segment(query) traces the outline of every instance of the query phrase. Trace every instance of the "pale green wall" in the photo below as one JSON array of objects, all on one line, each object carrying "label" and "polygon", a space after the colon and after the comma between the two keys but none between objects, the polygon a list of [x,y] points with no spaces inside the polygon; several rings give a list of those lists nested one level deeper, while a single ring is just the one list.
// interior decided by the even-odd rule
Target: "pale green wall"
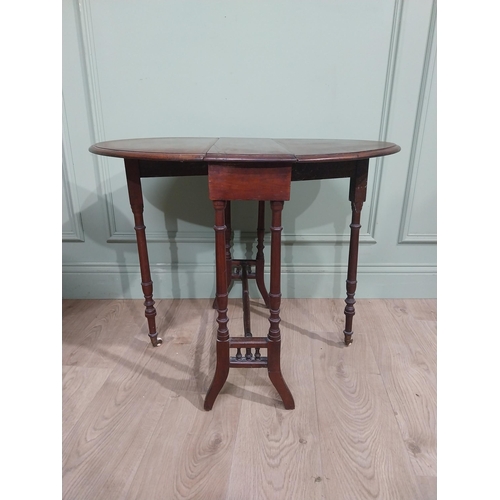
[{"label": "pale green wall", "polygon": [[[63,296],[68,298],[141,297],[139,268],[122,160],[92,156],[87,149],[93,142],[122,138],[157,136],[221,136],[334,138],[389,140],[402,146],[400,154],[370,162],[369,195],[363,210],[357,297],[434,297],[436,293],[436,143],[435,6],[431,0],[229,1],[131,0],[116,2],[63,0]],[[206,297],[214,295],[214,263],[212,207],[206,198],[206,178],[144,180],[145,214],[156,297]],[[344,297],[349,215],[346,180],[327,180],[293,184],[292,200],[284,205],[283,293],[285,297]],[[234,224],[243,230],[236,233],[236,253],[246,253],[255,221],[255,204],[244,202],[234,205]]]}]

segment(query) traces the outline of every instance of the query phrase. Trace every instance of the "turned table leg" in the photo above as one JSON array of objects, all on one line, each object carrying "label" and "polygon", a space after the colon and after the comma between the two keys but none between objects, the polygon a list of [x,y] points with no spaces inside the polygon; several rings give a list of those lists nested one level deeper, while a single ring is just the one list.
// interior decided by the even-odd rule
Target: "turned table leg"
[{"label": "turned table leg", "polygon": [[[228,291],[230,289],[232,282],[232,254],[231,213],[231,201],[225,201],[226,205],[224,210],[225,232],[225,245],[226,267],[227,278],[226,279]],[[212,305],[213,309],[217,309],[217,298],[215,298]]]},{"label": "turned table leg", "polygon": [[270,306],[270,316],[269,318],[270,326],[267,338],[268,340],[268,374],[271,381],[277,390],[284,404],[285,409],[294,409],[295,405],[293,397],[281,373],[280,360],[281,336],[280,328],[281,280],[281,234],[282,230],[281,221],[282,212],[284,201],[271,201],[272,218],[271,231],[271,259],[270,282],[269,300]]},{"label": "turned table leg", "polygon": [[218,316],[217,319],[218,327],[217,332],[216,355],[216,368],[213,380],[205,398],[204,407],[205,410],[211,410],[216,398],[223,386],[227,378],[229,371],[229,331],[227,326],[228,320],[227,314],[228,300],[228,289],[226,265],[226,234],[225,215],[226,201],[214,201],[213,203],[215,210],[215,224],[214,226],[216,243],[216,300]]},{"label": "turned table leg", "polygon": [[265,263],[264,258],[264,244],[265,222],[265,201],[258,201],[258,214],[257,237],[256,271],[256,281],[258,289],[264,301],[265,305],[269,308],[269,297],[264,280],[264,267]]},{"label": "turned table leg", "polygon": [[231,202],[226,200],[226,206],[224,214],[225,218],[225,227],[226,225],[225,234],[225,247],[226,263],[227,283],[228,291],[231,286],[232,278],[232,253],[231,244],[232,240],[231,213]]},{"label": "turned table leg", "polygon": [[356,167],[356,170],[350,181],[350,188],[349,199],[351,203],[352,217],[350,227],[350,237],[348,267],[346,285],[347,297],[345,300],[346,306],[344,310],[345,318],[344,341],[347,346],[352,343],[352,336],[353,332],[352,327],[355,310],[354,305],[356,302],[354,298],[357,282],[357,271],[359,242],[361,210],[366,197],[368,169],[368,161],[359,161]]},{"label": "turned table leg", "polygon": [[144,208],[139,168],[139,162],[136,160],[127,160],[126,158],[125,163],[128,191],[131,206],[134,217],[136,237],[139,257],[141,276],[141,284],[145,300],[145,315],[147,319],[149,332],[148,334],[154,347],[161,345],[162,339],[158,337],[156,329],[156,310],[154,306],[155,302],[153,299],[153,283],[151,278],[146,236],[143,215]]}]

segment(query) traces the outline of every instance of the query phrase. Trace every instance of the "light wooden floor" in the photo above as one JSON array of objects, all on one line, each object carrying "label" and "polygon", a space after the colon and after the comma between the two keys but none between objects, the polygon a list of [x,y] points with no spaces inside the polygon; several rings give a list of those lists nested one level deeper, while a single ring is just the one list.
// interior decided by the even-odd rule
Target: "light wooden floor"
[{"label": "light wooden floor", "polygon": [[[354,343],[346,349],[342,342],[344,300],[287,300],[282,300],[282,371],[296,401],[296,410],[285,411],[264,369],[231,369],[229,377],[211,412],[203,411],[203,399],[211,380],[215,359],[215,315],[210,300],[157,300],[157,323],[165,344],[153,349],[147,336],[142,300],[63,300],[63,491],[65,500],[97,499],[303,500],[360,500],[365,499],[412,500],[436,498],[436,300],[358,300],[354,322]],[[267,312],[258,301],[252,301],[252,329],[255,336],[267,334]],[[230,302],[230,330],[234,336],[242,335],[242,313],[239,302]]]}]

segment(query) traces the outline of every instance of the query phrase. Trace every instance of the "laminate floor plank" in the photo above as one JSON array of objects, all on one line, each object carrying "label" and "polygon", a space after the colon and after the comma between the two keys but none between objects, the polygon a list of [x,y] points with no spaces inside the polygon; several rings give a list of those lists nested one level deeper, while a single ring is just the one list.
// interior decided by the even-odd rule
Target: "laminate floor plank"
[{"label": "laminate floor plank", "polygon": [[[344,301],[340,299],[283,300],[281,313],[282,347],[282,371],[296,402],[296,410],[285,410],[264,369],[230,369],[228,379],[210,412],[203,411],[203,402],[215,368],[216,313],[209,299],[157,300],[157,328],[165,344],[153,349],[148,337],[143,300],[63,301],[63,500],[204,500],[317,499],[334,500],[393,499],[430,500],[436,498],[435,377],[436,370],[435,341],[436,300],[358,300],[354,322],[354,342],[349,348],[343,346]],[[261,301],[251,300],[253,336],[265,336],[269,327],[268,312]],[[229,327],[232,336],[242,336],[242,302],[232,298],[229,303]]]},{"label": "laminate floor plank", "polygon": [[433,476],[417,476],[417,481],[421,494],[421,500],[437,500],[437,477]]},{"label": "laminate floor plank", "polygon": [[103,300],[89,299],[85,300],[69,299],[64,299],[62,302],[62,331],[66,342],[70,340],[72,337],[79,336],[81,329],[85,328],[98,317],[101,316],[103,308],[108,307],[112,300]]},{"label": "laminate floor plank", "polygon": [[[217,500],[225,498],[231,467],[236,432],[240,416],[241,400],[238,396],[244,385],[244,376],[240,373],[230,375],[211,412],[203,411],[204,397],[210,384],[215,362],[216,312],[211,309],[208,301],[184,300],[185,307],[179,308],[178,313],[186,320],[183,326],[179,324],[169,331],[167,338],[174,336],[170,351],[164,351],[164,362],[177,368],[175,386],[168,384],[171,393],[145,452],[126,498],[150,500],[163,499],[198,499]],[[234,308],[230,305],[228,315],[232,324],[234,318]]]},{"label": "laminate floor plank", "polygon": [[383,302],[368,300],[363,302],[364,314],[369,318],[375,333],[368,336],[368,340],[372,348],[386,388],[416,475],[421,476],[436,476],[437,472],[436,440],[437,414],[437,398],[436,379],[437,375],[436,350],[436,321],[415,319],[423,316],[418,311],[413,315],[413,302],[402,300],[387,300]]},{"label": "laminate floor plank", "polygon": [[[313,393],[310,388],[314,387],[310,339],[284,325],[283,320],[281,325],[282,341],[282,373],[294,397],[296,405],[296,410],[285,410],[279,395],[269,379],[266,369],[248,369],[240,420],[235,447],[230,486],[227,499],[309,499],[323,499],[325,490],[320,451],[320,437]],[[260,336],[269,329],[268,311],[261,307],[252,307],[252,330]],[[294,324],[298,321],[297,308],[301,301],[287,300],[281,309],[281,317],[286,319],[286,324]]]},{"label": "laminate floor plank", "polygon": [[[137,324],[130,320],[139,316],[141,309],[143,314],[144,308],[139,301],[122,300],[103,301],[103,306],[96,317],[81,330],[63,325],[63,336],[62,361],[63,365],[103,368],[113,368],[120,356],[137,334]],[[113,356],[104,355],[108,350],[113,352]]]},{"label": "laminate floor plank", "polygon": [[162,381],[167,377],[165,365],[157,350],[143,341],[134,339],[128,349],[120,358],[106,381],[74,426],[71,433],[63,442],[63,499],[100,499],[121,498],[130,486],[129,481],[134,474],[168,398],[168,392],[162,389]]},{"label": "laminate floor plank", "polygon": [[[85,357],[85,348],[77,343],[78,361],[85,361],[88,378],[86,392],[98,383],[101,365],[114,367],[106,379],[82,413],[63,442],[63,483],[64,499],[99,499],[122,498],[128,491],[143,454],[165,406],[177,387],[176,373],[183,372],[187,367],[175,359],[187,358],[188,344],[183,336],[182,340],[171,330],[168,339],[159,349],[152,346],[147,335],[141,335],[137,326],[138,321],[145,321],[143,301],[110,301],[102,311],[103,316],[80,332],[82,338],[87,340],[90,331],[98,330],[98,338],[87,344],[89,356]],[[180,318],[184,313],[179,306],[176,311]],[[69,369],[83,369],[79,366],[72,365]],[[173,363],[165,362],[165,358],[174,359]],[[190,302],[184,302],[186,309]],[[68,345],[74,347],[73,342]]]},{"label": "laminate floor plank", "polygon": [[419,320],[423,320],[430,321],[435,323],[437,320],[437,304],[435,299],[411,299],[410,301],[403,299],[400,300],[405,304],[406,309],[415,319]]},{"label": "laminate floor plank", "polygon": [[107,379],[112,370],[109,368],[91,368],[75,366],[63,366],[62,387],[62,438],[65,439],[88,405],[98,392]]},{"label": "laminate floor plank", "polygon": [[[420,494],[414,473],[408,456],[384,385],[372,352],[368,344],[365,331],[376,334],[366,312],[358,304],[358,310],[364,311],[356,314],[354,343],[346,348],[342,342],[343,335],[340,325],[326,331],[312,331],[316,335],[337,343],[327,348],[320,342],[312,342],[313,364],[317,407],[321,437],[323,467],[325,476],[329,479],[329,497],[344,499],[383,499],[414,500],[419,498]],[[326,313],[318,307],[319,303],[310,301],[318,317]]]}]

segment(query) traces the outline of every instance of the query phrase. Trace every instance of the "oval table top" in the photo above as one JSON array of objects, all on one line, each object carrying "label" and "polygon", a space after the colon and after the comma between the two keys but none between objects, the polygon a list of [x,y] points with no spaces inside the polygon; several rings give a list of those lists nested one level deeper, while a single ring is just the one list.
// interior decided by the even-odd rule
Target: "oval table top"
[{"label": "oval table top", "polygon": [[243,162],[322,162],[358,160],[394,154],[401,150],[395,143],[377,141],[317,139],[278,139],[256,138],[207,138],[169,137],[167,138],[144,138],[116,140],[97,143],[90,147],[89,151],[99,155],[131,159],[166,161]]}]

